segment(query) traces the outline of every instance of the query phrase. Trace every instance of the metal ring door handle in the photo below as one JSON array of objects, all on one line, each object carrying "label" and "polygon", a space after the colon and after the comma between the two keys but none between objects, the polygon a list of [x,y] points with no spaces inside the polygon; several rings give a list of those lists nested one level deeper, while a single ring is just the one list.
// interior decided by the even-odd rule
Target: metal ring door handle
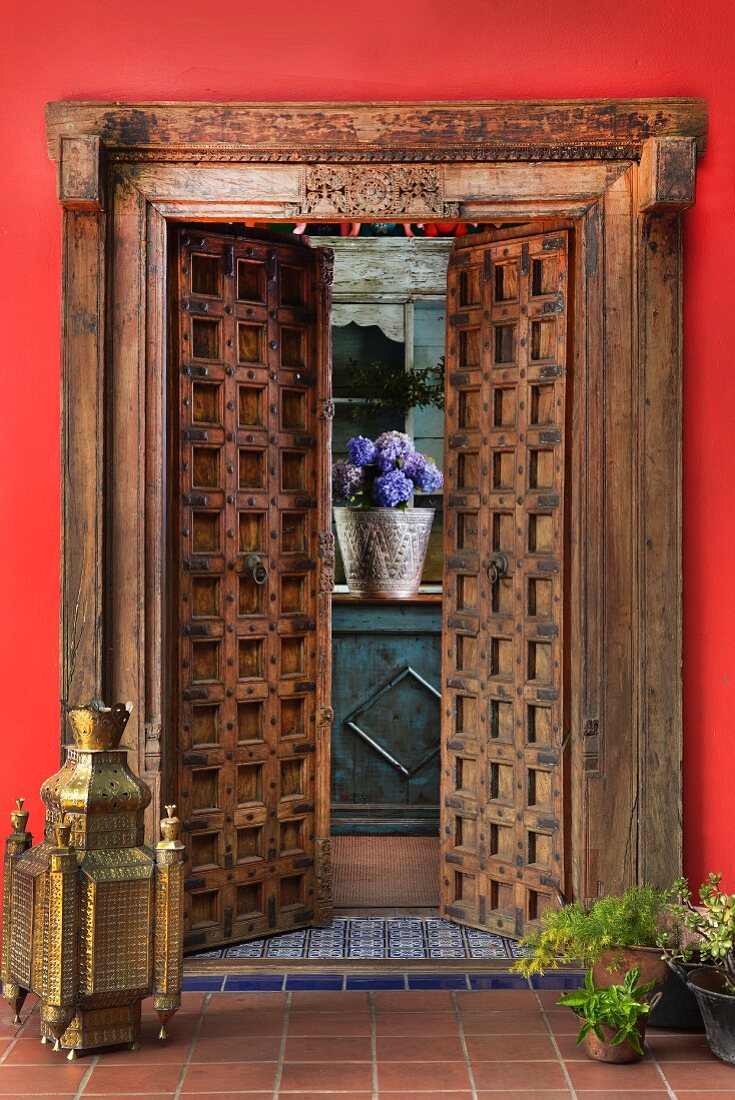
[{"label": "metal ring door handle", "polygon": [[268,580],[268,570],[265,564],[259,556],[255,554],[250,554],[245,558],[244,565],[244,572],[249,575],[256,585],[261,586]]},{"label": "metal ring door handle", "polygon": [[506,554],[498,553],[491,556],[489,564],[486,571],[489,582],[492,586],[502,577],[507,576],[509,563]]}]

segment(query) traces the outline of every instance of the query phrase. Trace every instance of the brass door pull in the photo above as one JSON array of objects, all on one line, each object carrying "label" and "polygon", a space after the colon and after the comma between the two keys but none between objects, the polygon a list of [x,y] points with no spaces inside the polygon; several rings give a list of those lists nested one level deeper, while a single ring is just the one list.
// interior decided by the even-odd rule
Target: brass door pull
[{"label": "brass door pull", "polygon": [[506,554],[498,553],[492,555],[486,572],[490,584],[493,585],[502,577],[507,576],[509,563]]},{"label": "brass door pull", "polygon": [[265,564],[257,554],[250,554],[245,558],[243,572],[250,576],[256,585],[261,586],[268,580],[268,570]]}]

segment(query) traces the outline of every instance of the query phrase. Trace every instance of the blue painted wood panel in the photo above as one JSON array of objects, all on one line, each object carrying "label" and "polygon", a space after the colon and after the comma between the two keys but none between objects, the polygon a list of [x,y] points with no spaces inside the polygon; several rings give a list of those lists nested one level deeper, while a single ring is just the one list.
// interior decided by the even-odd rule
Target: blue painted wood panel
[{"label": "blue painted wood panel", "polygon": [[335,602],[333,609],[333,705],[335,713],[332,736],[332,798],[333,832],[435,834],[438,828],[441,655],[441,604],[400,602],[379,604]]}]

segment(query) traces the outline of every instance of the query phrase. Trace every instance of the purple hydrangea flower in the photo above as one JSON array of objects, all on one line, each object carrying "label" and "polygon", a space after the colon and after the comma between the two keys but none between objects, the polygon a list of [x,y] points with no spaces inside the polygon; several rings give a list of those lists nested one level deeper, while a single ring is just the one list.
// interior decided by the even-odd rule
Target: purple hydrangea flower
[{"label": "purple hydrangea flower", "polygon": [[336,501],[349,502],[363,487],[364,475],[362,467],[343,459],[334,463],[332,474],[333,490]]},{"label": "purple hydrangea flower", "polygon": [[373,484],[373,497],[377,504],[384,507],[395,507],[410,500],[414,491],[413,482],[398,468],[387,472],[376,478]]},{"label": "purple hydrangea flower", "polygon": [[433,461],[425,459],[422,468],[418,470],[415,475],[411,475],[417,488],[424,493],[433,493],[443,486],[443,474],[437,467]]},{"label": "purple hydrangea flower", "polygon": [[394,430],[382,433],[376,440],[375,444],[377,451],[377,462],[380,468],[384,473],[396,467],[399,462],[402,463],[416,452],[412,439],[405,434]]},{"label": "purple hydrangea flower", "polygon": [[361,467],[375,463],[377,456],[377,450],[376,446],[370,439],[361,436],[357,436],[350,439],[347,444],[347,449],[349,461],[356,466]]}]

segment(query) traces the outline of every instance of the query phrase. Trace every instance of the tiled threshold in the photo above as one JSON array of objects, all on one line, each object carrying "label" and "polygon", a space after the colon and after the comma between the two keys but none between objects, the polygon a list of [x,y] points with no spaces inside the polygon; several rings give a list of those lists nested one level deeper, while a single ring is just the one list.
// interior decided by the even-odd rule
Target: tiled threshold
[{"label": "tiled threshold", "polygon": [[73,1065],[38,1042],[38,1010],[31,1012],[16,1035],[5,1012],[0,1019],[0,1095],[88,1100],[92,1097],[145,1097],[149,1100],[370,1100],[582,1100],[623,1100],[638,1097],[650,1100],[712,1100],[735,1096],[735,1069],[713,1059],[702,1036],[650,1031],[646,1060],[634,1066],[610,1066],[590,1061],[574,1044],[576,1024],[571,1011],[556,1006],[557,990],[495,988],[486,990],[219,992],[188,992],[170,1026],[170,1040],[161,1044],[156,1038],[158,1026],[149,1000],[144,1003],[144,1030],[141,1048],[80,1057]]},{"label": "tiled threshold", "polygon": [[581,971],[570,969],[528,979],[496,967],[480,970],[459,959],[451,969],[445,961],[433,963],[425,960],[415,964],[390,960],[391,965],[380,968],[374,965],[348,968],[333,965],[320,970],[308,965],[310,960],[296,960],[308,964],[296,970],[292,965],[277,968],[268,964],[255,973],[251,967],[244,972],[233,972],[229,967],[217,973],[196,974],[184,973],[184,990],[205,992],[326,990],[330,991],[363,990],[527,990],[540,989],[565,990],[579,988],[584,976]]}]

